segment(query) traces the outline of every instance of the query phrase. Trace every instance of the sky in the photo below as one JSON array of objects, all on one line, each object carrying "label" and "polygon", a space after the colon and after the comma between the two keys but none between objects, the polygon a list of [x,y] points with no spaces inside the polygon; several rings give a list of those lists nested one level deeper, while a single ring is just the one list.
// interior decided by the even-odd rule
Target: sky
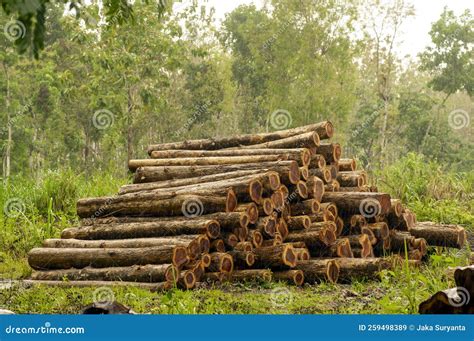
[{"label": "sky", "polygon": [[[458,15],[468,8],[474,13],[474,0],[411,0],[416,12],[415,17],[411,18],[404,23],[400,38],[400,43],[397,49],[399,57],[407,55],[414,57],[426,47],[430,42],[429,32],[431,27],[431,23],[437,20],[442,12],[445,6],[452,10]],[[257,7],[261,6],[263,0],[208,0],[209,5],[214,7],[216,11],[216,16],[218,20],[224,19],[225,13],[231,12],[235,8],[242,4],[250,4],[254,3]]]}]

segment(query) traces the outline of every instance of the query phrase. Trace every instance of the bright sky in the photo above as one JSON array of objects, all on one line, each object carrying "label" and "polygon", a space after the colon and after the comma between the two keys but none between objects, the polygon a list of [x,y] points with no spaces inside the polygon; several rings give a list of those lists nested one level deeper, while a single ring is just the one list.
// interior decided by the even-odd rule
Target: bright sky
[{"label": "bright sky", "polygon": [[[430,43],[429,31],[431,27],[431,23],[438,19],[445,6],[452,10],[458,15],[468,8],[474,13],[474,0],[410,0],[415,7],[416,13],[415,17],[405,22],[402,29],[402,34],[400,37],[401,44],[398,48],[399,54],[401,56],[409,55],[414,57]],[[209,5],[213,6],[216,10],[216,18],[223,19],[226,13],[231,11],[235,8],[242,4],[249,4],[253,3],[259,8],[263,1],[261,0],[208,0]]]}]

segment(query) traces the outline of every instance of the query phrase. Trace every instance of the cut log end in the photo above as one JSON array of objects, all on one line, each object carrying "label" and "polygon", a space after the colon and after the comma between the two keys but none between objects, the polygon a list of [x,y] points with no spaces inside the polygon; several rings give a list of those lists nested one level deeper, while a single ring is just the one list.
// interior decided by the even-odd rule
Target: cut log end
[{"label": "cut log end", "polygon": [[292,246],[287,244],[283,251],[283,260],[284,264],[290,267],[295,267],[297,263],[297,256]]},{"label": "cut log end", "polygon": [[179,268],[185,264],[188,260],[188,253],[186,248],[184,247],[175,247],[173,250],[172,261],[173,265],[174,265]]},{"label": "cut log end", "polygon": [[336,283],[338,281],[340,270],[339,264],[334,260],[329,260],[327,264],[326,273],[327,280],[332,283]]}]

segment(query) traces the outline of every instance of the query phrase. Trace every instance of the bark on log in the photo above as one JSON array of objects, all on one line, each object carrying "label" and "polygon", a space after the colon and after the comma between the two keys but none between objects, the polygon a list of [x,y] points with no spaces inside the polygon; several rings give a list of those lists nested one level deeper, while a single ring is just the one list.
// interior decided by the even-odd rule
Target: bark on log
[{"label": "bark on log", "polygon": [[309,215],[314,214],[318,212],[320,208],[319,202],[313,199],[309,199],[307,200],[290,204],[290,209],[291,215]]},{"label": "bark on log", "polygon": [[234,265],[237,267],[245,268],[252,267],[255,262],[255,256],[253,252],[239,251],[233,250],[235,251],[231,251],[227,252],[232,256],[234,261]]},{"label": "bark on log", "polygon": [[359,258],[365,258],[374,257],[373,248],[372,249],[372,244],[368,235],[364,234],[359,234],[361,235],[351,235],[346,237],[349,241],[353,254],[354,257]]},{"label": "bark on log", "polygon": [[345,171],[352,171],[356,170],[356,163],[355,159],[348,159],[350,158],[344,159],[345,158],[341,159],[340,159],[338,163],[338,167],[340,172]]},{"label": "bark on log", "polygon": [[317,133],[313,132],[310,132],[302,134],[293,136],[282,139],[272,141],[259,144],[243,146],[239,148],[246,149],[256,149],[267,148],[271,149],[280,148],[317,148],[320,144],[320,139]]},{"label": "bark on log", "polygon": [[249,234],[250,240],[254,247],[258,248],[258,247],[262,246],[262,244],[264,240],[263,236],[259,231],[255,231],[249,230]]},{"label": "bark on log", "polygon": [[408,232],[404,232],[395,230],[391,230],[390,233],[391,244],[390,247],[390,251],[395,252],[403,252],[406,250],[408,251],[412,247],[415,240],[415,237]]},{"label": "bark on log", "polygon": [[158,265],[137,265],[126,267],[93,268],[87,267],[80,269],[72,269],[41,271],[36,271],[32,273],[31,280],[49,280],[62,281],[67,278],[70,281],[113,281],[136,282],[146,282],[150,283],[157,282],[169,282],[176,283],[179,274],[178,270],[174,265],[168,264],[162,264]]},{"label": "bark on log", "polygon": [[286,271],[274,271],[273,274],[273,279],[286,282],[293,285],[299,286],[303,285],[305,279],[303,270],[288,270]]},{"label": "bark on log", "polygon": [[224,138],[217,138],[194,140],[189,140],[182,142],[176,142],[151,145],[148,148],[148,153],[157,150],[184,149],[185,150],[214,150],[233,147],[238,147],[246,145],[252,145],[281,139],[309,132],[316,132],[321,139],[326,139],[332,137],[334,130],[332,123],[328,121],[317,123],[301,127],[274,132],[268,133],[252,134],[240,135]]},{"label": "bark on log", "polygon": [[338,181],[333,179],[330,183],[325,185],[325,191],[328,192],[336,192],[340,191],[340,185]]},{"label": "bark on log", "polygon": [[199,166],[222,165],[230,165],[279,161],[288,161],[286,155],[249,155],[247,156],[233,156],[211,157],[182,158],[166,159],[135,159],[129,160],[128,164],[129,170],[133,172],[140,167],[155,167],[178,166]]},{"label": "bark on log", "polygon": [[354,172],[339,172],[336,179],[339,183],[341,187],[361,187],[365,185],[365,181],[363,177],[360,175]]},{"label": "bark on log", "polygon": [[221,252],[221,253],[226,251],[226,249],[224,241],[221,239],[215,239],[217,240],[213,240],[211,243],[210,251],[215,252]]},{"label": "bark on log", "polygon": [[155,264],[167,264],[171,263],[179,268],[187,262],[188,258],[186,248],[182,247],[166,246],[161,246],[157,247],[138,248],[118,249],[85,249],[64,248],[60,249],[44,248],[36,248],[31,250],[28,255],[28,261],[31,267],[36,270],[51,269],[65,269],[74,268],[79,269],[87,267],[103,268],[114,266],[125,266]]},{"label": "bark on log", "polygon": [[317,177],[313,176],[310,176],[307,181],[306,184],[308,191],[309,197],[318,201],[319,202],[321,202],[323,194],[324,194],[325,190],[323,181]]},{"label": "bark on log", "polygon": [[130,282],[114,281],[59,281],[37,280],[23,280],[22,283],[27,286],[46,286],[66,288],[77,287],[127,287],[125,288],[135,287],[140,289],[149,290],[152,292],[159,292],[169,290],[173,287],[173,284],[169,282],[153,283]]},{"label": "bark on log", "polygon": [[321,169],[327,166],[326,161],[323,155],[317,154],[316,153],[315,149],[314,149],[310,152],[312,153],[311,160],[309,166],[310,169],[314,169],[317,168]]},{"label": "bark on log", "polygon": [[262,269],[250,269],[248,270],[237,270],[230,274],[229,279],[229,280],[233,282],[250,281],[255,281],[270,282],[272,279],[272,273],[270,270]]},{"label": "bark on log", "polygon": [[338,209],[336,204],[332,202],[325,202],[320,204],[320,211],[321,209],[324,213],[329,212],[335,217],[338,217],[339,214]]},{"label": "bark on log", "polygon": [[[249,219],[249,224],[253,224],[258,220],[260,213],[257,204],[256,204],[252,202],[251,203],[239,204],[235,209],[236,212],[244,212],[248,215]],[[223,213],[226,214],[228,213]]]},{"label": "bark on log", "polygon": [[239,251],[252,252],[254,248],[252,243],[247,241],[245,242],[241,242],[237,244],[234,248],[235,251]]},{"label": "bark on log", "polygon": [[77,228],[70,228],[63,230],[61,237],[65,239],[84,239],[93,240],[108,239],[149,238],[155,237],[176,236],[190,234],[204,234],[213,239],[218,238],[220,234],[220,226],[217,220],[196,218],[182,219],[170,219],[164,218],[150,222],[141,222],[131,223],[103,224],[88,226],[84,226]]},{"label": "bark on log", "polygon": [[383,193],[346,192],[328,192],[323,195],[322,202],[334,202],[340,211],[341,211],[345,214],[355,214],[370,215],[385,214],[390,210],[391,206],[390,195]]},{"label": "bark on log", "polygon": [[341,146],[337,143],[320,143],[320,144],[316,149],[316,154],[318,154],[323,155],[325,159],[327,164],[332,163],[337,163],[340,159],[342,151]]},{"label": "bark on log", "polygon": [[431,222],[420,222],[414,227],[410,229],[410,233],[417,238],[424,238],[429,245],[456,248],[462,249],[467,238],[465,230],[461,226],[455,225],[443,224],[439,224]]},{"label": "bark on log", "polygon": [[337,260],[327,259],[313,259],[306,261],[300,261],[295,268],[297,270],[303,270],[305,278],[305,282],[310,283],[318,283],[323,281],[327,281],[333,283],[338,282],[339,272],[339,266]]},{"label": "bark on log", "polygon": [[287,223],[287,224],[289,231],[303,230],[309,228],[311,224],[311,219],[306,215],[302,215],[300,216],[294,216],[290,217]]},{"label": "bark on log", "polygon": [[333,180],[331,174],[330,170],[326,167],[322,167],[324,168],[310,169],[309,172],[310,176],[313,176],[318,178],[323,181],[324,184],[328,184],[329,183]]},{"label": "bark on log", "polygon": [[337,261],[340,269],[339,274],[339,282],[351,282],[352,279],[360,279],[364,278],[369,279],[378,279],[380,271],[386,269],[390,269],[392,265],[391,261],[383,258],[338,258]]},{"label": "bark on log", "polygon": [[288,235],[286,239],[287,242],[304,242],[307,246],[312,256],[316,256],[323,250],[327,249],[328,246],[335,242],[336,237],[334,232],[326,228],[319,229],[314,230],[310,229],[299,232],[293,232]]},{"label": "bark on log", "polygon": [[281,245],[265,247],[256,248],[254,251],[256,257],[255,266],[260,268],[275,267],[295,267],[297,262],[297,258],[292,246],[287,244],[281,244]]},{"label": "bark on log", "polygon": [[[121,216],[127,215],[146,216],[180,216],[186,213],[190,216],[194,216],[219,212],[232,212],[237,204],[237,200],[234,194],[229,193],[227,197],[221,196],[183,195],[178,195],[168,199],[151,199],[128,202],[114,202],[116,197],[109,197],[100,199],[101,203],[90,204],[87,200],[79,200],[77,204],[77,213],[80,218],[99,217],[110,215]],[[195,208],[189,212],[185,209]]]},{"label": "bark on log", "polygon": [[241,156],[280,155],[282,160],[293,160],[298,162],[302,166],[306,166],[310,164],[311,158],[311,153],[309,149],[303,148],[279,149],[273,149],[265,148],[263,149],[236,149],[214,150],[175,150],[153,151],[150,156],[154,159],[179,158],[194,158],[217,157]]},{"label": "bark on log", "polygon": [[232,272],[234,268],[234,264],[232,256],[226,253],[219,253],[215,252],[217,253],[212,253],[210,254],[211,258],[211,263],[209,267],[208,266],[208,271],[213,272],[217,272],[230,273]]},{"label": "bark on log", "polygon": [[274,162],[248,163],[240,164],[224,165],[202,166],[180,166],[158,167],[142,167],[137,170],[134,177],[134,183],[139,183],[163,181],[177,179],[202,177],[214,174],[220,174],[245,170],[274,171],[278,172],[282,179],[291,179],[295,181],[300,180],[299,167],[297,161],[278,161]]}]

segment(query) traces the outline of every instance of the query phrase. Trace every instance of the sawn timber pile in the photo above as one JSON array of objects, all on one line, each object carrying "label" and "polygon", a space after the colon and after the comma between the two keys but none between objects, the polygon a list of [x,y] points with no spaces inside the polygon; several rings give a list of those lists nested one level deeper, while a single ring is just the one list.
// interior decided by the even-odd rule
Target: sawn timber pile
[{"label": "sawn timber pile", "polygon": [[323,281],[348,282],[355,278],[377,278],[379,272],[407,259],[412,263],[421,263],[429,245],[462,248],[466,238],[464,230],[456,225],[440,225],[428,222],[417,223],[415,215],[398,200],[370,185],[366,171],[357,169],[355,159],[342,157],[339,143],[329,142],[335,130],[329,121],[276,132],[158,144],[148,147],[149,159],[129,160],[129,168],[134,174],[133,184],[123,185],[116,196],[81,199],[77,204],[77,213],[81,220],[80,226],[64,229],[60,239],[46,239],[41,247],[29,251],[29,264],[35,270],[31,277],[33,282],[60,286],[109,284],[134,285],[155,290],[165,290],[176,286],[186,289],[194,288],[199,282],[212,282],[254,280],[281,280],[298,285]]}]

